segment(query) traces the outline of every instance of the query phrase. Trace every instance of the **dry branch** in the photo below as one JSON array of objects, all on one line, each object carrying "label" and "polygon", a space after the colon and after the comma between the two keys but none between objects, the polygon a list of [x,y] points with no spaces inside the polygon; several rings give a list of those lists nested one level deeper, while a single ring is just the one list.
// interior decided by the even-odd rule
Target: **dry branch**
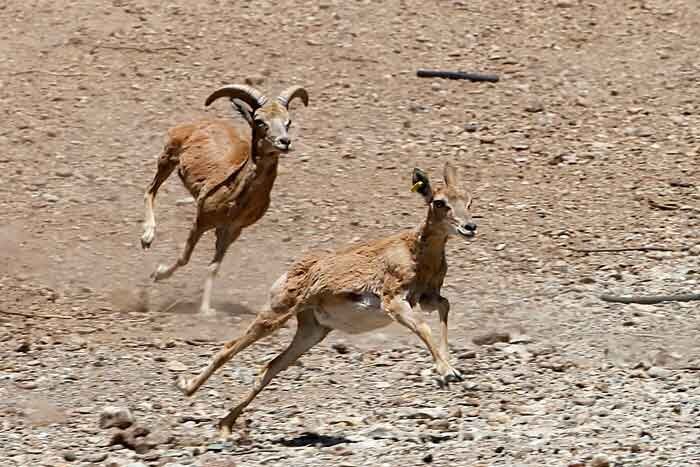
[{"label": "dry branch", "polygon": [[475,82],[498,82],[500,78],[496,74],[473,72],[450,71],[430,70],[419,69],[417,72],[417,77],[433,77],[451,79],[458,79],[467,80]]},{"label": "dry branch", "polygon": [[161,51],[168,50],[177,50],[179,47],[172,46],[168,46],[158,47],[152,48],[139,46],[119,45],[104,45],[100,44],[95,46],[95,48],[100,48],[114,50],[130,50],[147,53],[157,53]]},{"label": "dry branch", "polygon": [[52,315],[54,314],[34,314],[18,312],[3,310],[0,309],[0,313],[11,315],[20,316],[31,318],[38,318],[53,319],[51,318],[60,319],[82,319],[78,316]]},{"label": "dry branch", "polygon": [[624,247],[602,248],[579,248],[569,247],[568,249],[572,251],[584,253],[596,253],[619,252],[640,251],[645,252],[656,251],[669,252],[680,251],[684,251],[688,248],[670,248],[666,247],[646,246],[641,246],[637,247]]},{"label": "dry branch", "polygon": [[700,293],[690,293],[686,294],[659,295],[649,296],[618,296],[606,294],[600,296],[601,300],[614,303],[633,304],[656,304],[664,302],[684,302],[700,300]]},{"label": "dry branch", "polygon": [[54,72],[45,70],[35,69],[30,69],[28,70],[24,70],[11,73],[10,72],[10,76],[16,76],[26,74],[44,74],[53,76],[64,77],[80,77],[89,76],[85,73],[75,72],[76,73],[60,72]]}]

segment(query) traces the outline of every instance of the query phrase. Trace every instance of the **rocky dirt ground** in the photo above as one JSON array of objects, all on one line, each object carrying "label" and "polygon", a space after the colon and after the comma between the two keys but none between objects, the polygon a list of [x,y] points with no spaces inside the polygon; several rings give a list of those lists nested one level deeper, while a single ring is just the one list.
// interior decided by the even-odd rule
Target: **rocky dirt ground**
[{"label": "rocky dirt ground", "polygon": [[[609,304],[598,299],[601,293],[655,294],[698,291],[700,206],[700,13],[694,0],[350,1],[272,1],[12,0],[0,3],[0,178],[0,466],[128,465],[271,466],[457,465],[472,466],[700,466],[700,359],[698,302],[639,305]],[[266,300],[268,287],[294,259],[311,250],[324,250],[413,226],[425,214],[419,198],[409,192],[411,170],[415,165],[435,174],[448,159],[458,164],[474,196],[480,231],[472,243],[450,242],[445,293],[452,302],[451,352],[467,381],[442,391],[433,386],[430,357],[414,337],[395,327],[359,339],[335,333],[280,377],[253,403],[232,439],[220,442],[212,424],[246,392],[257,367],[283,348],[294,329],[290,328],[239,356],[190,400],[172,388],[174,376],[199,370],[225,339],[235,336]],[[152,285],[147,277],[158,263],[173,260],[185,237],[194,210],[176,176],[162,187],[157,204],[158,234],[152,250],[141,252],[142,193],[151,178],[167,127],[204,113],[202,100],[218,85],[248,80],[271,94],[292,83],[307,86],[312,104],[293,107],[295,151],[282,160],[269,214],[234,243],[224,263],[214,298],[220,314],[206,321],[194,313],[214,241],[206,235],[188,266],[166,282]],[[497,72],[502,80],[494,84],[416,78],[417,67]],[[100,414],[109,406],[129,408],[137,428],[100,427]],[[582,253],[572,249],[651,246],[675,251]],[[228,114],[223,102],[209,113]]]}]

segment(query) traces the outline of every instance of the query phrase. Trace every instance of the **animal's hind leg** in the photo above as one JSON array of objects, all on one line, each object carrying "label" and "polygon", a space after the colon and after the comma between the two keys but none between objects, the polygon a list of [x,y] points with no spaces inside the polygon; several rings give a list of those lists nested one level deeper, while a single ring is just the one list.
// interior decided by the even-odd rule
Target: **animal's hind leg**
[{"label": "animal's hind leg", "polygon": [[203,228],[198,221],[198,218],[190,230],[183,250],[180,256],[171,266],[159,265],[155,272],[151,276],[155,282],[169,277],[179,268],[185,265],[189,262],[192,253],[197,243],[203,234],[207,229]]},{"label": "animal's hind leg", "polygon": [[208,273],[205,281],[201,306],[201,313],[210,314],[214,312],[210,305],[211,303],[211,295],[214,281],[227,250],[231,244],[237,239],[240,234],[240,228],[228,226],[226,227],[220,227],[216,229],[216,248],[214,257],[208,268]]},{"label": "animal's hind leg", "polygon": [[226,343],[223,349],[217,353],[207,367],[202,370],[196,377],[190,378],[182,377],[178,379],[177,386],[185,395],[190,396],[196,392],[198,388],[206,382],[211,375],[238,353],[259,340],[269,335],[278,329],[290,318],[297,312],[294,308],[286,308],[274,311],[269,309],[258,314],[253,322],[249,326],[243,335]]},{"label": "animal's hind leg", "polygon": [[173,158],[171,152],[167,149],[159,156],[156,174],[147,189],[144,196],[145,214],[143,228],[143,233],[141,239],[141,245],[144,250],[149,248],[155,236],[155,229],[156,225],[154,211],[154,204],[156,195],[161,185],[171,174],[178,162],[176,158]]},{"label": "animal's hind leg", "polygon": [[253,387],[242,401],[218,422],[220,431],[223,436],[229,435],[235,421],[250,403],[269,383],[278,373],[286,369],[302,355],[325,338],[331,330],[319,324],[311,309],[306,309],[297,315],[298,323],[296,334],[288,347],[263,368]]}]

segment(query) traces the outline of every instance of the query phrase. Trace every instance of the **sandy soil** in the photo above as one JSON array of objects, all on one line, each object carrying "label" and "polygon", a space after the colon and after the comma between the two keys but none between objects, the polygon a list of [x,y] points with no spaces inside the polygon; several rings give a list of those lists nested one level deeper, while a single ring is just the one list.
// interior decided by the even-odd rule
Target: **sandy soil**
[{"label": "sandy soil", "polygon": [[[0,466],[137,465],[301,465],[628,466],[700,466],[699,302],[638,306],[601,302],[600,293],[651,294],[699,291],[700,225],[700,13],[692,0],[441,2],[381,1],[257,2],[118,0],[7,1],[0,5],[0,178]],[[416,225],[425,214],[420,198],[409,192],[411,168],[418,166],[435,175],[447,159],[459,166],[474,195],[480,233],[473,242],[451,241],[445,294],[452,302],[451,354],[468,379],[446,391],[434,388],[429,356],[416,339],[397,327],[359,338],[335,333],[279,378],[253,403],[240,430],[227,443],[218,442],[213,423],[243,395],[258,367],[287,344],[292,327],[238,357],[192,399],[183,398],[171,385],[174,376],[201,368],[225,339],[235,336],[267,298],[267,289],[292,261],[309,251],[330,249]],[[282,160],[270,211],[231,247],[220,274],[213,304],[222,312],[208,321],[195,314],[208,261],[213,253],[213,235],[202,239],[190,264],[165,283],[152,284],[148,276],[158,263],[174,260],[189,227],[194,210],[176,176],[163,185],[157,203],[158,234],[151,251],[140,250],[143,190],[151,179],[167,127],[205,114],[202,101],[215,86],[247,80],[271,95],[290,84],[304,84],[311,97],[310,107],[293,106],[295,151]],[[130,407],[137,423],[153,431],[154,447],[144,454],[109,442],[115,429],[99,429],[98,419],[105,406]],[[502,80],[493,84],[416,78],[417,68],[497,72]],[[583,253],[572,249],[651,246],[675,251]],[[492,333],[508,334],[510,341],[478,346],[473,339]],[[224,102],[205,113],[229,115]]]}]

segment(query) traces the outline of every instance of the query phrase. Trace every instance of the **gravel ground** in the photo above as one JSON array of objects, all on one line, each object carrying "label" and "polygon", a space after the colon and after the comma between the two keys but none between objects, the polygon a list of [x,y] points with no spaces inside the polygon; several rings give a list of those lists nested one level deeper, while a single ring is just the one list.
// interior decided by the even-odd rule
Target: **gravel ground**
[{"label": "gravel ground", "polygon": [[[624,305],[600,301],[600,293],[651,295],[700,291],[700,85],[700,11],[692,0],[442,2],[374,1],[156,2],[152,0],[60,0],[52,2],[8,0],[0,6],[0,111],[6,116],[0,130],[0,447],[0,466],[9,466],[412,466],[700,466],[700,359],[698,302]],[[447,159],[459,166],[474,195],[479,232],[473,242],[448,244],[449,270],[444,291],[451,302],[451,352],[466,381],[441,390],[435,386],[429,355],[414,336],[395,326],[361,338],[335,333],[280,376],[251,404],[231,440],[218,440],[213,424],[246,392],[259,366],[285,347],[294,325],[236,357],[189,400],[171,385],[177,375],[195,373],[225,341],[240,332],[266,300],[268,288],[293,260],[310,251],[326,250],[419,224],[424,214],[420,198],[409,192],[412,167],[435,173]],[[282,160],[269,212],[231,247],[220,272],[213,304],[221,313],[204,320],[196,312],[214,238],[205,235],[188,266],[163,283],[152,284],[148,277],[157,264],[175,259],[195,210],[175,176],[161,188],[156,209],[158,235],[150,251],[140,251],[142,198],[168,127],[204,114],[203,99],[219,84],[248,82],[271,95],[289,84],[302,84],[310,91],[310,107],[293,106],[295,150]],[[494,72],[502,77],[498,84],[416,78],[417,68]],[[130,410],[129,429],[99,425],[111,406]],[[670,251],[581,252],[576,250],[650,246]],[[229,114],[222,102],[206,114]]]}]

